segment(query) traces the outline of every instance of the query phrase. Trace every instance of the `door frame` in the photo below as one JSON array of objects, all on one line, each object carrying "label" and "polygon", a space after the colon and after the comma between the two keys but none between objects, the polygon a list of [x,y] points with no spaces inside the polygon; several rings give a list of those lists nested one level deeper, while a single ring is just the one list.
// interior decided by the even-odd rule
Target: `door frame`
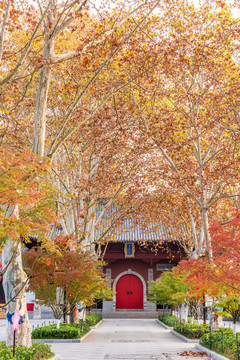
[{"label": "door frame", "polygon": [[147,291],[146,283],[144,279],[140,274],[136,272],[131,270],[132,269],[128,269],[128,270],[121,273],[116,277],[113,283],[113,293],[114,291],[113,300],[113,311],[117,310],[116,309],[116,286],[118,281],[121,277],[125,275],[129,275],[129,274],[137,276],[141,281],[143,286],[143,310],[145,311],[147,307],[147,302],[146,289]]}]

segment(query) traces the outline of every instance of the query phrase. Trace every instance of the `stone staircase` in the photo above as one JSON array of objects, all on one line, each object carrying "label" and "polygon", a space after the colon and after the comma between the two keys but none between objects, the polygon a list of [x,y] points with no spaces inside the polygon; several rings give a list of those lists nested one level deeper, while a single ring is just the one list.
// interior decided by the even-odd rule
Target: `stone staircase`
[{"label": "stone staircase", "polygon": [[129,310],[117,310],[114,312],[104,312],[102,313],[103,317],[103,319],[111,319],[115,318],[124,319],[135,318],[133,319],[139,318],[143,319],[156,318],[158,317],[158,312],[150,311],[136,311],[138,310],[133,311]]}]

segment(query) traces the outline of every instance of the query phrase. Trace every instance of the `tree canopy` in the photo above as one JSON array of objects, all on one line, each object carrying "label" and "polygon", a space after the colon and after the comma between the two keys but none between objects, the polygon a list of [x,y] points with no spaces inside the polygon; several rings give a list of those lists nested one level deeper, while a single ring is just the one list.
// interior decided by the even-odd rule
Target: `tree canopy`
[{"label": "tree canopy", "polygon": [[[233,12],[240,4],[223,0],[202,1],[200,6],[196,6],[190,1],[98,1],[94,2],[69,0],[64,2],[53,0],[29,3],[7,0],[1,2],[0,51],[0,131],[1,155],[0,166],[1,236],[5,245],[5,266],[12,257],[14,242],[33,233],[44,234],[52,245],[56,240],[56,229],[61,227],[64,236],[72,236],[81,248],[95,255],[96,244],[105,241],[102,237],[97,239],[93,236],[100,221],[114,202],[122,205],[125,214],[134,213],[144,221],[158,224],[162,222],[169,227],[173,238],[181,244],[190,260],[180,265],[188,280],[204,294],[209,282],[212,293],[238,285],[237,261],[238,257],[238,215],[229,221],[239,209],[239,43],[239,17]],[[99,199],[106,199],[97,217]],[[109,226],[118,226],[115,221]]]}]

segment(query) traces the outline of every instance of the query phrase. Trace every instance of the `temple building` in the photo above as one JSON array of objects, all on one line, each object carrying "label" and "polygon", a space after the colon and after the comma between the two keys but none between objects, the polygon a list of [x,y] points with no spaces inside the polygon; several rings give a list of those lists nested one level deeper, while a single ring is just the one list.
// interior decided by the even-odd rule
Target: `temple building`
[{"label": "temple building", "polygon": [[106,246],[101,246],[104,253],[104,260],[106,265],[102,268],[114,293],[112,301],[103,301],[103,312],[114,312],[121,310],[156,311],[156,305],[148,300],[149,291],[148,290],[149,281],[158,279],[165,270],[169,270],[176,266],[181,259],[185,258],[185,254],[169,230],[163,226],[148,224],[142,224],[134,219],[125,219],[117,229],[113,229],[109,236],[110,240]]},{"label": "temple building", "polygon": [[[156,312],[156,305],[148,300],[149,290],[149,282],[160,277],[163,272],[171,269],[178,264],[181,259],[185,258],[184,252],[170,230],[162,224],[155,224],[143,222],[140,218],[128,217],[122,217],[121,221],[115,226],[110,225],[115,222],[115,216],[119,217],[121,211],[118,207],[112,206],[102,219],[96,228],[94,235],[95,243],[98,243],[101,238],[103,239],[100,245],[95,245],[98,253],[104,261],[103,271],[106,275],[109,286],[113,291],[113,299],[110,301],[103,300],[98,302],[98,309],[103,311],[103,314],[115,314],[121,311],[129,311]],[[47,308],[38,314],[36,311],[34,301],[36,296],[32,293],[27,293],[27,307],[30,317],[38,318],[41,317],[52,317],[51,310]],[[0,283],[0,302],[5,303],[4,293],[1,282]],[[30,236],[32,246],[37,246],[37,239]],[[3,318],[6,314],[0,314]],[[62,230],[58,230],[60,234]]]}]

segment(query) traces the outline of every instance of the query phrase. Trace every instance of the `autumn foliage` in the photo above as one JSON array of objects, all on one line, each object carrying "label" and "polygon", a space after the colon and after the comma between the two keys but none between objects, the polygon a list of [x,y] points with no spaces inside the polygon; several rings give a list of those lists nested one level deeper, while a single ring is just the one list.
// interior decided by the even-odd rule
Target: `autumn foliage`
[{"label": "autumn foliage", "polygon": [[[199,298],[207,292],[211,295],[237,288],[239,280],[237,267],[239,234],[237,217],[222,227],[213,221],[225,221],[232,215],[239,191],[239,112],[238,108],[239,90],[239,18],[234,17],[228,2],[223,0],[202,1],[200,6],[196,6],[190,1],[132,1],[60,2],[56,7],[57,1],[40,1],[31,5],[26,2],[0,1],[2,24],[0,42],[0,122],[0,141],[4,146],[0,154],[0,201],[3,205],[0,215],[0,235],[4,242],[9,235],[15,239],[35,233],[39,235],[49,233],[48,224],[61,223],[64,234],[74,234],[79,244],[95,250],[95,243],[105,241],[102,237],[95,239],[96,230],[104,213],[115,201],[124,204],[127,215],[129,209],[147,222],[164,224],[175,241],[179,241],[191,260],[181,263],[180,269],[192,284],[191,290]],[[60,238],[55,240],[58,248],[32,250],[26,256],[29,268],[32,260],[32,289],[41,296],[49,289],[50,302],[56,303],[56,288],[61,287],[74,301],[80,297],[87,298],[87,293],[81,285],[85,276],[90,298],[94,292],[86,268],[88,264],[92,279],[98,274],[90,257],[74,244]],[[12,205],[19,206],[19,218],[7,217],[7,208]],[[52,162],[51,166],[30,153],[30,149],[40,156],[47,155]],[[107,199],[103,212],[97,218],[98,200]],[[57,195],[49,188],[48,176],[57,187]],[[62,271],[67,274],[68,282],[76,285],[69,289],[64,279]],[[73,276],[83,280],[77,287]],[[53,218],[53,204],[58,219]],[[40,273],[46,277],[41,283]],[[71,262],[77,266],[72,270]]]},{"label": "autumn foliage", "polygon": [[205,255],[198,259],[182,260],[177,269],[177,273],[184,274],[186,278],[186,280],[192,284],[194,293],[201,297],[207,294],[211,296],[218,296],[224,294],[234,294],[239,295],[240,277],[239,271],[240,255],[240,215],[239,212],[226,224],[222,225],[216,222],[213,223],[210,227],[210,231],[212,236],[213,258],[211,262],[209,262]]},{"label": "autumn foliage", "polygon": [[40,304],[44,304],[51,307],[56,318],[61,318],[63,314],[70,313],[75,307],[77,302],[82,302],[90,306],[96,297],[100,298],[104,296],[109,296],[109,292],[107,286],[104,275],[99,268],[101,264],[97,261],[92,259],[91,254],[87,252],[83,252],[79,246],[69,237],[64,237],[60,236],[55,241],[51,250],[41,247],[34,247],[28,252],[24,253],[24,261],[28,275],[30,276],[30,281],[28,290],[33,291],[36,295]]},{"label": "autumn foliage", "polygon": [[[11,147],[2,147],[0,150],[0,202],[2,205],[0,208],[0,234],[1,242],[4,242],[8,236],[18,239],[25,237],[36,232],[44,237],[49,230],[50,221],[54,221],[54,209],[53,205],[54,193],[54,189],[52,185],[50,186],[48,170],[49,171],[50,165],[47,160],[43,160],[30,152],[12,149]],[[19,207],[19,217],[8,217],[8,209],[16,205]]]}]

